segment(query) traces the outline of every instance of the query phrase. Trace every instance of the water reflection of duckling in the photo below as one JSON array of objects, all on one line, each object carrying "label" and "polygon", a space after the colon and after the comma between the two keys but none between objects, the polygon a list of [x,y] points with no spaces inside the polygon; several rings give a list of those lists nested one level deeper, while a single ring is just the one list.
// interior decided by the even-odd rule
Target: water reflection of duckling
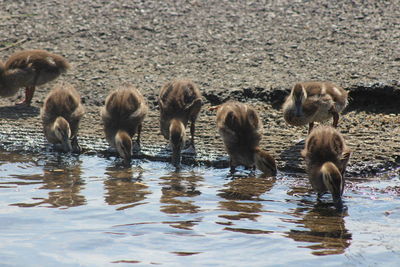
[{"label": "water reflection of duckling", "polygon": [[200,195],[201,193],[197,188],[197,184],[203,180],[203,177],[199,176],[194,173],[190,173],[187,175],[183,175],[179,173],[172,173],[171,175],[160,177],[160,182],[162,186],[162,194],[160,202],[166,205],[161,208],[161,211],[170,214],[193,213],[197,213],[199,210],[199,206],[193,204],[193,198]]},{"label": "water reflection of duckling", "polygon": [[[296,241],[301,242],[301,247],[306,247],[312,250],[312,254],[317,255],[335,255],[344,253],[351,243],[352,235],[346,227],[344,217],[348,215],[344,213],[339,213],[332,210],[321,204],[317,204],[310,210],[305,209],[303,206],[301,208],[295,209],[292,215],[299,218],[292,220],[287,220],[287,222],[291,222],[295,224],[295,228],[286,233],[288,237]],[[304,246],[304,242],[308,243],[312,245]],[[305,230],[301,230],[301,228],[305,228]]]},{"label": "water reflection of duckling", "polygon": [[8,60],[4,64],[0,62],[0,96],[7,97],[15,95],[20,87],[25,87],[25,99],[17,104],[24,104],[30,106],[36,86],[42,85],[57,78],[62,73],[66,72],[70,67],[66,59],[59,55],[53,54],[43,50],[25,50],[12,54]]},{"label": "water reflection of duckling", "polygon": [[231,173],[234,173],[237,165],[243,165],[246,167],[254,168],[254,165],[265,174],[269,176],[276,175],[277,169],[274,158],[268,153],[260,148],[259,145],[261,138],[262,123],[256,111],[252,108],[244,104],[237,102],[228,102],[217,107],[217,125],[220,134],[224,142],[227,151],[230,157],[230,161]]},{"label": "water reflection of duckling", "polygon": [[110,205],[128,204],[117,209],[119,210],[129,208],[140,204],[144,200],[146,199],[146,195],[151,193],[148,189],[148,187],[142,180],[143,169],[139,167],[140,168],[128,168],[130,169],[122,168],[108,167],[106,173],[107,177],[104,181],[104,186],[106,191],[105,196],[105,201]]},{"label": "water reflection of duckling", "polygon": [[185,144],[186,133],[185,132],[189,120],[191,123],[190,131],[191,135],[191,140],[190,144],[192,149],[194,149],[195,122],[201,109],[202,103],[200,91],[193,82],[186,80],[177,80],[175,81],[169,82],[162,87],[159,94],[160,120],[160,130],[165,139],[169,140],[172,150],[172,162],[176,168],[179,166],[181,158],[181,151]]},{"label": "water reflection of duckling", "polygon": [[123,159],[125,164],[129,164],[132,156],[132,137],[137,134],[136,142],[138,147],[140,147],[140,138],[143,121],[148,111],[148,107],[146,102],[142,95],[138,90],[131,86],[126,86],[115,90],[108,95],[105,102],[105,106],[101,110],[101,115],[104,126],[104,130],[106,138],[111,147],[115,148]]},{"label": "water reflection of duckling", "polygon": [[41,110],[41,117],[45,135],[48,141],[53,144],[61,144],[64,151],[67,152],[73,151],[79,153],[81,149],[78,143],[77,136],[80,121],[84,113],[84,109],[81,103],[80,96],[79,94],[73,86],[68,84],[64,84],[56,87],[49,93],[44,102],[44,104]]},{"label": "water reflection of duckling", "polygon": [[283,105],[283,112],[285,121],[289,124],[296,126],[301,126],[309,124],[309,134],[314,126],[314,122],[320,122],[325,121],[332,117],[333,117],[333,127],[337,127],[339,119],[339,114],[346,106],[348,102],[348,93],[341,87],[329,82],[304,82],[302,83],[297,83],[292,89],[290,94],[285,101]]},{"label": "water reflection of duckling", "polygon": [[85,196],[81,194],[81,190],[85,187],[85,182],[82,178],[82,171],[81,166],[82,162],[77,158],[70,158],[72,157],[63,158],[63,156],[58,156],[56,160],[50,160],[45,163],[43,178],[44,185],[39,189],[52,190],[48,192],[49,196],[44,202],[50,204],[54,207],[72,207],[84,205],[86,204],[86,200]]},{"label": "water reflection of duckling", "polygon": [[237,212],[237,214],[231,214],[221,215],[218,216],[230,220],[235,220],[246,219],[255,220],[263,212],[262,195],[269,191],[273,188],[276,178],[274,177],[269,178],[259,177],[242,177],[233,179],[224,185],[224,188],[220,190],[219,196],[225,199],[224,201],[220,201],[219,205],[223,210]]},{"label": "water reflection of duckling", "polygon": [[318,194],[318,199],[325,193],[329,191],[332,195],[336,207],[341,209],[343,205],[341,197],[343,193],[345,181],[344,178],[344,173],[351,153],[349,149],[346,145],[343,136],[335,129],[329,126],[321,126],[316,128],[311,132],[306,141],[305,146],[301,153],[305,159],[310,182],[313,188]]}]

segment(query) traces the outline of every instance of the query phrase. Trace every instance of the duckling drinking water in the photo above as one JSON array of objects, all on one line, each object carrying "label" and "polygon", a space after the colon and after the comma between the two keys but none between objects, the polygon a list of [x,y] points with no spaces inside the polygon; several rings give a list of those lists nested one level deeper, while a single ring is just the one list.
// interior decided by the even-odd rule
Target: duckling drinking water
[{"label": "duckling drinking water", "polygon": [[130,164],[132,153],[132,139],[135,134],[137,134],[136,142],[140,148],[140,139],[143,121],[148,111],[148,107],[146,102],[141,93],[137,89],[132,86],[125,86],[111,92],[106,98],[105,105],[101,110],[101,115],[104,126],[104,130],[106,138],[111,147],[115,148],[123,159],[125,164]]},{"label": "duckling drinking water", "polygon": [[330,126],[319,126],[310,133],[306,140],[305,147],[301,152],[301,154],[305,159],[307,167],[307,171],[311,185],[318,194],[319,199],[324,193],[329,192],[331,193],[336,207],[341,209],[343,205],[341,197],[343,193],[345,181],[344,178],[344,173],[351,154],[351,152],[345,143],[343,136],[334,128]]},{"label": "duckling drinking water", "polygon": [[261,138],[262,123],[256,111],[248,105],[237,102],[227,102],[217,107],[217,125],[220,134],[224,142],[227,151],[230,157],[230,162],[231,172],[233,174],[237,165],[242,165],[253,168],[255,166],[265,174],[269,176],[275,175],[277,171],[275,160],[270,154],[260,148],[259,145]]},{"label": "duckling drinking water", "polygon": [[172,150],[172,162],[175,167],[179,166],[181,158],[181,151],[185,145],[186,133],[185,133],[188,122],[191,122],[190,130],[191,136],[190,145],[194,150],[194,145],[195,123],[202,106],[201,94],[197,86],[192,82],[188,80],[176,80],[166,83],[161,89],[159,95],[160,119],[160,130],[165,139],[169,140]]},{"label": "duckling drinking water", "polygon": [[41,110],[41,117],[45,136],[50,143],[55,144],[61,144],[64,151],[67,152],[74,152],[79,153],[81,149],[78,143],[77,136],[80,121],[84,114],[84,109],[81,103],[80,96],[79,94],[73,86],[69,84],[57,85],[53,90],[52,89],[45,99],[44,104]]}]

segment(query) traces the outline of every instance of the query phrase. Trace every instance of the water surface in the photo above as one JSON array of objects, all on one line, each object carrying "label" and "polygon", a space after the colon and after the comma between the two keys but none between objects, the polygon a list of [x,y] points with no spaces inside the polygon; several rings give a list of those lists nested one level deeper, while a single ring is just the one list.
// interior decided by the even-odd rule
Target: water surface
[{"label": "water surface", "polygon": [[304,174],[280,174],[275,178],[254,177],[244,171],[236,177],[228,177],[228,170],[186,166],[177,174],[169,164],[144,161],[134,161],[131,168],[125,168],[114,158],[101,158],[94,156],[78,156],[52,154],[36,155],[22,155],[0,151],[0,238],[0,258],[3,266],[124,266],[162,265],[167,266],[263,266],[271,265],[332,266],[344,265],[349,266],[397,266],[400,261],[400,193],[398,172],[377,177],[348,179],[344,200],[348,210],[340,213],[333,208],[329,194],[318,204]]}]

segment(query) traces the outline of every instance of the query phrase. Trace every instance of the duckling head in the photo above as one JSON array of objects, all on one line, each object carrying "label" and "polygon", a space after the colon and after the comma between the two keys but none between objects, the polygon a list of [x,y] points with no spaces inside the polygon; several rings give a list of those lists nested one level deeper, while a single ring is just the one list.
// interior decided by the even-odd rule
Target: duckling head
[{"label": "duckling head", "polygon": [[298,84],[295,85],[292,90],[292,97],[295,107],[295,115],[298,117],[302,116],[302,105],[305,101],[307,97],[307,93],[305,89],[302,85],[298,83]]},{"label": "duckling head", "polygon": [[126,165],[130,164],[132,155],[132,142],[131,138],[126,131],[119,130],[115,136],[115,145],[118,152],[120,156],[124,160],[124,164]]},{"label": "duckling head", "polygon": [[62,149],[66,152],[72,151],[72,146],[70,138],[71,138],[71,133],[70,126],[67,120],[66,119],[61,116],[57,117],[54,123],[54,127],[53,130],[55,135],[59,141],[62,145]]},{"label": "duckling head", "polygon": [[257,168],[258,169],[263,172],[266,176],[275,176],[277,172],[277,169],[276,164],[274,159],[270,154],[265,151],[258,148],[257,148],[255,152],[254,159],[255,164]]},{"label": "duckling head", "polygon": [[338,209],[342,209],[343,205],[341,197],[343,192],[344,186],[344,180],[342,175],[338,168],[337,169],[336,165],[331,162],[327,162],[322,165],[321,170],[322,181],[331,194],[336,208]]},{"label": "duckling head", "polygon": [[180,163],[181,159],[181,151],[184,145],[185,139],[185,128],[184,124],[180,121],[176,119],[172,119],[170,125],[169,130],[170,138],[169,136],[171,146],[172,148],[172,164],[176,167],[178,167]]}]

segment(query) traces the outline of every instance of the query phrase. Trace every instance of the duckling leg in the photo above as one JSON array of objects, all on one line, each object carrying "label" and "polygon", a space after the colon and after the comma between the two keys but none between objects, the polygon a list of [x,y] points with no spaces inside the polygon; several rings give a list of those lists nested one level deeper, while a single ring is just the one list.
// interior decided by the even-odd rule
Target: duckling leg
[{"label": "duckling leg", "polygon": [[72,151],[75,153],[80,153],[82,150],[79,144],[78,143],[77,136],[75,136],[71,139]]},{"label": "duckling leg", "polygon": [[142,124],[141,123],[138,125],[137,132],[137,136],[135,144],[133,146],[132,150],[135,152],[139,152],[141,147],[140,142],[142,128]]},{"label": "duckling leg", "polygon": [[21,101],[16,103],[16,105],[23,105],[30,106],[33,96],[35,90],[35,86],[30,86],[25,88],[25,99]]},{"label": "duckling leg", "polygon": [[230,160],[230,174],[234,175],[233,174],[235,173],[236,167],[234,163],[233,162],[232,157]]},{"label": "duckling leg", "polygon": [[314,126],[314,122],[310,122],[309,125],[308,134],[310,134]]},{"label": "duckling leg", "polygon": [[332,126],[335,128],[337,128],[339,119],[339,115],[335,108],[333,107],[328,111],[332,114],[333,118],[333,122]]},{"label": "duckling leg", "polygon": [[141,122],[138,126],[137,133],[137,137],[136,141],[140,149],[140,147],[141,132],[142,130],[142,124]]},{"label": "duckling leg", "polygon": [[333,127],[337,128],[339,119],[339,115],[337,112],[333,114]]},{"label": "duckling leg", "polygon": [[190,130],[191,134],[191,144],[193,147],[194,149],[194,142],[195,126],[195,122],[193,119],[191,122],[191,126]]}]

